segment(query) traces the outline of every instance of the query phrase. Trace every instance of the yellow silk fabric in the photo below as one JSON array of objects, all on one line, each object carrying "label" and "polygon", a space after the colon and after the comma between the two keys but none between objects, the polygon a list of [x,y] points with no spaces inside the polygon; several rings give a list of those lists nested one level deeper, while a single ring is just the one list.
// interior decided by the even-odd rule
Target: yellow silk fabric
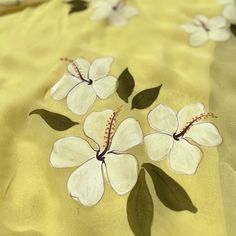
[{"label": "yellow silk fabric", "polygon": [[[177,111],[187,104],[200,102],[204,103],[209,111],[216,113],[220,117],[215,121],[225,142],[218,148],[202,148],[204,155],[195,176],[178,175],[171,171],[166,160],[152,163],[158,165],[185,188],[198,210],[197,214],[186,212],[174,212],[166,208],[156,196],[149,177],[147,177],[155,207],[152,231],[152,236],[218,236],[235,235],[233,200],[235,199],[235,173],[236,163],[234,159],[235,121],[233,120],[235,107],[233,103],[235,95],[235,67],[236,41],[233,37],[227,42],[220,43],[210,42],[200,48],[193,48],[188,45],[188,35],[179,27],[197,14],[203,14],[210,17],[220,15],[222,10],[215,0],[146,0],[129,1],[140,10],[140,15],[131,19],[127,26],[119,28],[113,27],[104,22],[94,22],[89,20],[91,9],[68,16],[69,6],[58,0],[52,0],[34,8],[27,8],[18,12],[0,17],[0,69],[0,186],[0,235],[29,236],[92,236],[108,236],[133,235],[127,221],[126,204],[128,195],[118,196],[107,184],[104,196],[97,206],[89,208],[83,206],[69,196],[66,185],[69,175],[77,168],[55,169],[49,165],[49,157],[53,144],[57,139],[73,135],[84,137],[83,130],[83,121],[91,111],[99,111],[109,108],[114,109],[122,105],[123,111],[119,117],[119,121],[130,115],[141,122],[144,134],[152,132],[146,118],[149,110],[160,103],[168,105]],[[130,110],[130,105],[124,103],[116,94],[104,101],[98,100],[86,116],[79,117],[68,110],[65,100],[58,102],[51,98],[50,89],[63,74],[66,64],[60,61],[61,56],[76,59],[79,55],[91,61],[97,57],[110,56],[114,58],[111,74],[118,76],[127,66],[135,79],[136,83],[134,94],[146,88],[154,87],[163,84],[158,100],[150,108],[143,110]],[[38,107],[63,114],[75,121],[79,121],[80,125],[63,132],[53,130],[38,116],[28,116],[29,112]],[[143,145],[132,149],[131,153],[136,156],[140,165],[145,162],[151,162],[145,153]]]}]

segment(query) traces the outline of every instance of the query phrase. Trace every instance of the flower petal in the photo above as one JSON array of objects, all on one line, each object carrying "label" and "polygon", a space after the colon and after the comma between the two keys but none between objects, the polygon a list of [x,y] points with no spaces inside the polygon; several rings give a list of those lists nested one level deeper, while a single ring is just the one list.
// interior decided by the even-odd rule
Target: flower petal
[{"label": "flower petal", "polygon": [[127,19],[129,19],[134,16],[139,14],[139,12],[137,8],[129,6],[125,6],[120,9],[122,10],[120,10],[122,15]]},{"label": "flower petal", "polygon": [[110,14],[112,10],[112,9],[111,5],[105,2],[99,2],[95,7],[95,9],[92,14],[90,18],[92,20],[98,20],[108,18],[108,17]]},{"label": "flower petal", "polygon": [[89,79],[93,80],[93,81],[101,78],[107,76],[110,70],[110,69],[113,59],[112,57],[102,57],[104,58],[99,58],[94,60],[94,61],[91,65],[89,72]]},{"label": "flower petal", "polygon": [[169,135],[159,133],[155,133],[153,134],[152,134],[145,136],[144,140],[145,146],[146,151],[148,155],[151,160],[158,161],[162,159],[168,154],[171,149],[173,145],[173,137],[172,137]]},{"label": "flower petal", "polygon": [[187,23],[185,24],[180,27],[186,31],[186,32],[191,33],[197,32],[197,31],[201,30],[201,27],[194,25],[196,24],[191,23]]},{"label": "flower petal", "polygon": [[83,205],[88,206],[92,206],[98,203],[102,196],[104,192],[104,183],[102,171],[102,163],[95,158],[93,158],[85,163],[73,172],[69,178],[67,185],[68,190],[70,194],[75,200],[79,200]]},{"label": "flower petal", "polygon": [[208,26],[211,30],[214,29],[225,27],[227,25],[227,21],[224,17],[220,16],[216,16],[218,17],[211,18],[208,23]]},{"label": "flower petal", "polygon": [[75,113],[79,115],[84,115],[89,109],[92,106],[96,99],[96,94],[92,87],[86,83],[84,82],[74,88],[68,95],[67,100],[67,104],[70,110]]},{"label": "flower petal", "polygon": [[174,143],[173,147],[170,153],[169,159],[170,167],[176,171],[185,174],[192,175],[195,173],[201,159],[202,154],[200,149],[197,147],[189,143],[186,140],[182,139]]},{"label": "flower petal", "polygon": [[208,24],[208,19],[209,21],[208,17],[207,17],[203,15],[197,15],[196,14],[195,19],[199,24],[201,22],[206,24],[207,22]]},{"label": "flower petal", "polygon": [[104,137],[106,128],[109,121],[109,118],[112,116],[113,112],[112,110],[105,110],[101,112],[92,112],[86,119],[84,123],[84,131],[86,135],[95,141],[100,148],[101,149],[105,143]]},{"label": "flower petal", "polygon": [[112,144],[111,145],[110,150],[115,151],[119,151],[121,152],[126,151],[131,148],[143,142],[143,136],[142,131],[140,125],[138,121],[132,118],[127,118],[120,124],[116,131],[112,140]]},{"label": "flower petal", "polygon": [[134,186],[137,180],[138,165],[136,160],[134,156],[127,154],[120,154],[118,155],[114,154],[107,154],[106,157],[105,161],[107,169],[107,174],[109,182],[112,187],[115,191],[117,193],[121,195],[125,194],[131,190]]},{"label": "flower petal", "polygon": [[68,75],[64,75],[51,89],[51,96],[56,100],[60,100],[66,97],[71,90],[72,89],[81,82],[81,80],[73,76]]},{"label": "flower petal", "polygon": [[79,137],[68,137],[57,140],[54,144],[53,149],[51,153],[50,160],[51,165],[56,168],[62,168],[78,166],[85,162],[90,158],[94,157],[95,156],[95,152],[88,143],[88,142],[83,139]]},{"label": "flower petal", "polygon": [[202,123],[192,126],[190,129],[186,134],[185,136],[186,138],[188,137],[190,138],[197,143],[204,146],[210,146],[208,147],[215,146],[216,146],[222,143],[222,138],[218,130],[213,124],[209,123]]},{"label": "flower petal", "polygon": [[114,26],[123,26],[127,24],[128,22],[127,18],[120,13],[120,11],[114,11],[110,14],[109,19],[109,23]]},{"label": "flower petal", "polygon": [[208,41],[208,33],[203,29],[190,35],[190,37],[189,42],[191,46],[199,46],[203,44]]},{"label": "flower petal", "polygon": [[204,113],[205,113],[204,105],[200,103],[195,103],[197,104],[191,104],[187,105],[180,110],[177,115],[178,119],[179,125],[177,133],[181,132],[183,129],[187,124],[187,123],[192,121],[192,119]]},{"label": "flower petal", "polygon": [[83,79],[87,79],[88,75],[89,67],[90,67],[90,63],[86,60],[82,58],[80,58],[76,59],[73,63],[69,63],[68,68],[68,72],[72,74],[74,76],[80,78],[80,75],[82,75]]},{"label": "flower petal", "polygon": [[218,41],[225,41],[229,39],[231,35],[229,31],[230,30],[222,29],[215,29],[217,30],[213,30],[209,32],[209,37],[211,40]]},{"label": "flower petal", "polygon": [[112,95],[116,91],[117,87],[117,78],[116,78],[112,76],[107,76],[105,77],[100,79],[93,82],[92,86],[99,98],[104,99],[105,99]]},{"label": "flower petal", "polygon": [[172,134],[176,131],[177,127],[177,118],[175,113],[172,109],[167,106],[160,104],[154,109],[149,112],[148,116],[148,120],[150,125],[153,129],[162,131],[163,132],[168,132]]},{"label": "flower petal", "polygon": [[236,20],[236,5],[234,4],[230,5],[228,5],[224,7],[223,14],[223,16],[227,18],[228,19],[232,20]]}]

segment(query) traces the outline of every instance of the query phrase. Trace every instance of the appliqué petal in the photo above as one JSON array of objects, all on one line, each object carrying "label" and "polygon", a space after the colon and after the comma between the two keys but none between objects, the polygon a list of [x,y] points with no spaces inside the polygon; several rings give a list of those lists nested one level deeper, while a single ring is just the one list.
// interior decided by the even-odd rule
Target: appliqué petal
[{"label": "appliqu\u00e9 petal", "polygon": [[223,16],[227,18],[228,19],[232,20],[236,20],[236,5],[234,4],[232,5],[228,5],[227,7],[227,4],[224,8],[223,12]]},{"label": "appliqu\u00e9 petal", "polygon": [[216,16],[218,17],[211,18],[208,23],[208,26],[212,29],[210,30],[217,29],[227,26],[227,21],[224,17],[220,16]]},{"label": "appliqu\u00e9 petal", "polygon": [[172,136],[165,134],[159,133],[156,133],[152,134],[145,136],[144,140],[145,146],[146,151],[150,159],[156,161],[162,160],[170,151],[173,145],[173,143],[174,141]]},{"label": "appliqu\u00e9 petal", "polygon": [[83,139],[79,137],[68,137],[60,139],[54,143],[53,149],[50,156],[50,161],[51,165],[55,168],[62,168],[78,166],[82,164],[88,160],[89,159],[95,156],[95,152],[87,142]]},{"label": "appliqu\u00e9 petal", "polygon": [[213,29],[210,33],[209,31],[209,37],[211,40],[218,41],[225,41],[229,39],[231,35],[229,31],[225,29],[218,29],[214,30]]},{"label": "appliqu\u00e9 petal", "polygon": [[96,94],[92,87],[87,84],[88,83],[82,82],[73,89],[68,95],[67,100],[67,104],[70,110],[75,113],[79,115],[84,115],[94,103],[96,99]]},{"label": "appliqu\u00e9 petal", "polygon": [[112,9],[111,5],[105,2],[99,2],[95,7],[95,8],[90,18],[92,20],[98,20],[108,18],[108,17],[110,14],[112,10]]},{"label": "appliqu\u00e9 petal", "polygon": [[172,134],[177,130],[177,119],[176,114],[172,109],[167,106],[160,104],[148,114],[148,120],[150,125],[153,129],[162,131],[163,132],[168,132]]},{"label": "appliqu\u00e9 petal", "polygon": [[191,46],[199,46],[203,44],[208,41],[209,37],[208,38],[208,33],[204,30],[203,29],[190,35],[189,42]]},{"label": "appliqu\u00e9 petal", "polygon": [[189,175],[193,175],[195,173],[198,166],[200,162],[202,154],[201,150],[197,147],[191,144],[185,140],[183,139],[182,139],[174,143],[173,147],[170,153],[169,160],[170,167],[177,172]]},{"label": "appliqu\u00e9 petal", "polygon": [[121,10],[121,14],[127,19],[129,19],[134,16],[139,14],[139,12],[137,8],[130,6],[124,6]]},{"label": "appliqu\u00e9 petal", "polygon": [[132,118],[128,118],[121,123],[117,129],[112,140],[112,144],[111,145],[110,150],[115,151],[121,152],[126,151],[131,148],[143,142],[143,136],[142,131],[140,125],[138,121]]},{"label": "appliqu\u00e9 petal", "polygon": [[108,154],[106,157],[107,174],[109,182],[112,187],[115,191],[117,193],[121,195],[128,193],[134,186],[137,180],[138,166],[137,162],[134,156],[127,154],[118,154],[120,155],[112,154]]},{"label": "appliqu\u00e9 petal", "polygon": [[[68,72],[72,75],[76,77],[80,77],[80,76],[79,73],[80,73],[83,77],[85,79],[87,79],[88,75],[89,67],[90,67],[90,63],[86,60],[82,58],[80,58],[76,59],[73,63],[69,63],[68,68]],[[79,72],[78,74],[78,70]]]},{"label": "appliqu\u00e9 petal", "polygon": [[102,163],[100,162],[95,158],[89,160],[73,172],[69,178],[67,186],[70,194],[75,200],[79,200],[83,205],[88,206],[92,206],[98,203],[100,199],[101,199],[104,192],[104,183],[102,169]]},{"label": "appliqu\u00e9 petal", "polygon": [[202,123],[192,126],[191,129],[186,133],[185,137],[187,138],[188,137],[190,138],[197,143],[203,146],[207,146],[211,147],[212,146],[216,146],[222,143],[222,138],[218,130],[213,124],[209,123]]}]

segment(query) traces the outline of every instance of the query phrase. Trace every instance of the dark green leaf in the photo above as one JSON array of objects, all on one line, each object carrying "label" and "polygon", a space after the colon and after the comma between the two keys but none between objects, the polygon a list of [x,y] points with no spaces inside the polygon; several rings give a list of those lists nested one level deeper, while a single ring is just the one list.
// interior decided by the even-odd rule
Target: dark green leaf
[{"label": "dark green leaf", "polygon": [[159,94],[160,90],[162,86],[161,84],[160,86],[153,88],[147,89],[142,91],[136,95],[135,96],[132,101],[132,109],[136,108],[137,109],[144,109],[150,106],[157,98]]},{"label": "dark green leaf", "polygon": [[63,131],[68,129],[73,126],[79,124],[78,122],[75,122],[71,120],[67,117],[63,115],[56,113],[51,112],[44,109],[37,109],[33,111],[28,115],[36,114],[40,115],[50,127],[54,129],[59,131]]},{"label": "dark green leaf", "polygon": [[145,178],[145,173],[144,169],[141,169],[139,175],[137,182],[130,194],[128,198],[127,205],[127,212],[129,225],[136,236],[150,236],[151,234],[151,228],[153,217],[153,203]]},{"label": "dark green leaf", "polygon": [[83,0],[72,0],[66,3],[71,4],[71,8],[69,12],[69,14],[73,14],[71,13],[82,11],[88,8],[88,2]]},{"label": "dark green leaf", "polygon": [[147,171],[151,177],[155,188],[156,193],[162,203],[167,207],[175,211],[180,211],[187,210],[193,213],[197,213],[197,209],[193,204],[190,198],[184,189],[174,180],[159,168],[158,167],[154,165],[149,163],[146,163],[142,165]]},{"label": "dark green leaf", "polygon": [[236,25],[232,24],[230,25],[230,29],[234,36],[236,37]]},{"label": "dark green leaf", "polygon": [[131,94],[132,94],[135,84],[133,76],[130,73],[128,69],[129,68],[126,68],[119,77],[118,80],[118,87],[117,92],[120,98],[126,102],[128,103],[128,99]]}]

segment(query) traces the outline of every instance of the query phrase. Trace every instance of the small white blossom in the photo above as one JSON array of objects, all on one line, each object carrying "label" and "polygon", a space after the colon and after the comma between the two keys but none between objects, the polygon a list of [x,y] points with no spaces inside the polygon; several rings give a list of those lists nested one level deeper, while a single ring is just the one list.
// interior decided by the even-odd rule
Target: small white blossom
[{"label": "small white blossom", "polygon": [[236,1],[234,0],[218,0],[219,3],[223,5],[224,5],[223,14],[224,17],[230,20],[235,21],[236,19]]}]

